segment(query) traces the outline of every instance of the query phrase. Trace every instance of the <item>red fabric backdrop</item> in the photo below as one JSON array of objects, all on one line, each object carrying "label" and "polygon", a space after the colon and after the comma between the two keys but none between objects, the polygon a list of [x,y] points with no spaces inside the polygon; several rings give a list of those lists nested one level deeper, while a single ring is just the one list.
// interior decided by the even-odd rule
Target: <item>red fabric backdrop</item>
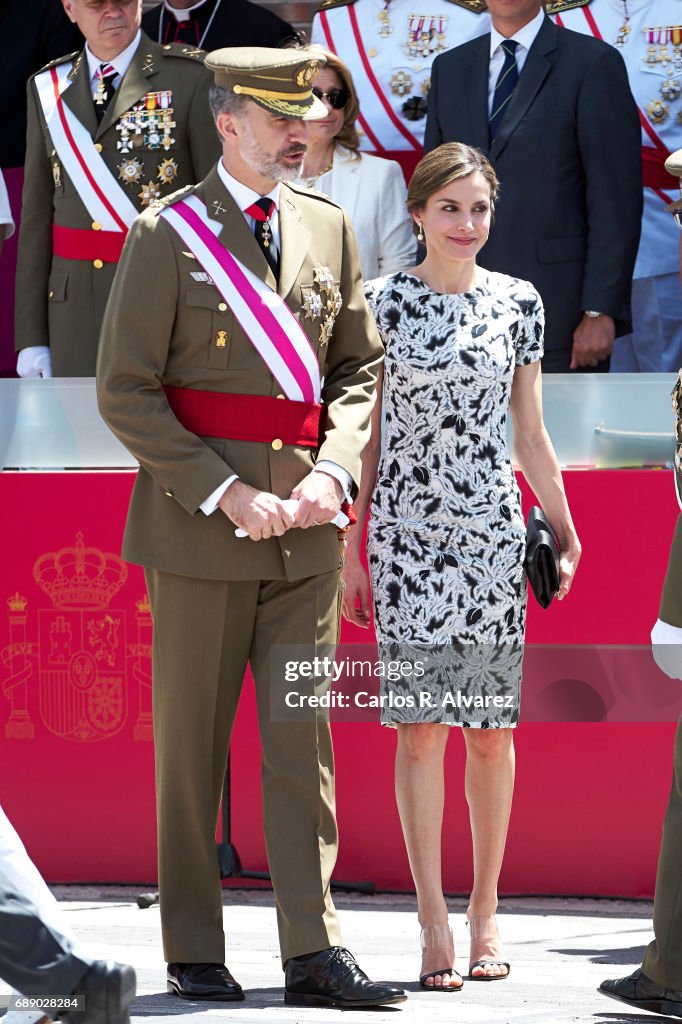
[{"label": "red fabric backdrop", "polygon": [[[4,520],[0,620],[0,800],[45,876],[52,881],[152,882],[156,875],[152,747],[150,724],[150,622],[141,570],[118,560],[132,473],[3,473],[0,482]],[[662,817],[670,785],[674,724],[666,723],[523,723],[517,734],[517,785],[507,853],[501,881],[501,892],[652,896]],[[586,554],[570,600],[543,612],[531,601],[527,636],[530,642],[585,644],[645,644],[656,613],[676,512],[670,472],[653,470],[566,472],[566,486]],[[409,889],[411,883],[392,791],[394,732],[367,722],[334,725],[341,842],[337,878],[373,881],[381,888]],[[246,683],[233,744],[233,836],[246,868],[266,869],[261,827],[260,765],[252,686]],[[472,881],[468,818],[463,789],[463,742],[455,729],[447,751],[448,806],[445,825],[444,885],[448,891],[467,891]]]}]

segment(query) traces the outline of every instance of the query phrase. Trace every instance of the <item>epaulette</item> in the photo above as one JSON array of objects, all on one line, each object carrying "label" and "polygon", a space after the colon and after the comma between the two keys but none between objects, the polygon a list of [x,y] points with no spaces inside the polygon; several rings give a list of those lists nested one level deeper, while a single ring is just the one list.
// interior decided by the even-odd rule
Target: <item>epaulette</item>
[{"label": "epaulette", "polygon": [[568,10],[588,6],[592,0],[547,0],[545,7],[546,13],[549,15],[560,14]]},{"label": "epaulette", "polygon": [[338,203],[333,200],[326,194],[317,190],[309,188],[302,184],[290,182],[285,183],[287,187],[299,195],[323,201],[335,207],[340,208]]},{"label": "epaulette", "polygon": [[197,186],[194,184],[190,184],[164,197],[157,199],[150,203],[148,209],[158,214],[164,208],[173,205],[195,190]]},{"label": "epaulette", "polygon": [[328,10],[346,6],[350,6],[357,2],[357,0],[323,0],[319,7],[316,8],[316,13],[330,11]]},{"label": "epaulette", "polygon": [[44,71],[69,61],[73,61],[78,56],[81,51],[77,51],[60,57],[53,60],[40,69],[40,71]]},{"label": "epaulette", "polygon": [[203,63],[206,51],[197,47],[193,47],[180,43],[167,43],[160,46],[163,56],[178,57],[190,59]]},{"label": "epaulette", "polygon": [[488,9],[485,0],[448,0],[448,2],[452,3],[459,7],[476,14],[480,14],[485,13]]}]

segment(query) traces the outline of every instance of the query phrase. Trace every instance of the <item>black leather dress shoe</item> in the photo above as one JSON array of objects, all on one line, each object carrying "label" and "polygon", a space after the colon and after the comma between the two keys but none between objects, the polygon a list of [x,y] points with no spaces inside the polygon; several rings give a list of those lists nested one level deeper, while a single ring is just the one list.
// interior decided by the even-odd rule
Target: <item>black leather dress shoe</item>
[{"label": "black leather dress shoe", "polygon": [[639,968],[631,975],[623,978],[604,981],[599,987],[598,991],[605,995],[637,1008],[664,1015],[682,1017],[682,991],[664,988],[647,977]]},{"label": "black leather dress shoe", "polygon": [[361,1008],[401,1002],[407,998],[403,990],[392,985],[372,982],[360,968],[351,953],[343,947],[332,947],[325,950],[290,959],[285,964],[285,1003],[294,1005],[315,1006],[334,1006],[344,1008]]},{"label": "black leather dress shoe", "polygon": [[225,965],[204,963],[168,963],[167,968],[167,991],[181,998],[189,1000],[237,1001],[244,1000],[244,993],[240,985],[235,980]]},{"label": "black leather dress shoe", "polygon": [[129,1008],[135,996],[136,986],[135,972],[131,966],[109,961],[95,961],[88,970],[74,991],[74,995],[84,996],[85,1002],[84,1011],[63,1012],[61,1016],[66,1021],[81,1024],[129,1024]]}]

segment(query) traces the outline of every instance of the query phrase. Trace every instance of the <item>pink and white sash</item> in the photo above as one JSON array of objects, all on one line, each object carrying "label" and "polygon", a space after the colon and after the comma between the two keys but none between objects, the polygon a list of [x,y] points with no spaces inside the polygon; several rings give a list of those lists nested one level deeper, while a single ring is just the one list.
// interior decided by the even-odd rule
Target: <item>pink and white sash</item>
[{"label": "pink and white sash", "polygon": [[217,240],[223,226],[210,217],[206,205],[195,195],[191,195],[159,213],[173,228],[209,275],[248,337],[287,397],[292,401],[320,402],[321,382],[318,360],[310,341],[282,297],[242,263]]},{"label": "pink and white sash", "polygon": [[63,102],[62,94],[70,83],[68,77],[73,66],[72,62],[66,62],[36,75],[35,82],[46,123],[56,152],[93,221],[99,223],[104,231],[126,232],[139,213],[105,163],[90,134],[76,116]]}]

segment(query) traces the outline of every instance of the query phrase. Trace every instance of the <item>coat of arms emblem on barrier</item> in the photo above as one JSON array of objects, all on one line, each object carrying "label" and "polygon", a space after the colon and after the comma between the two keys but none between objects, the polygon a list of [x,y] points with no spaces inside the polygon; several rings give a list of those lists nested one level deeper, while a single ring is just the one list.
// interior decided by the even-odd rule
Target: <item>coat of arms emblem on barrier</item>
[{"label": "coat of arms emblem on barrier", "polygon": [[4,731],[7,739],[33,739],[35,731],[30,712],[29,685],[38,666],[40,718],[49,731],[62,738],[85,743],[106,739],[119,732],[128,718],[129,671],[139,690],[139,713],[134,732],[134,739],[151,739],[151,615],[146,595],[136,603],[137,638],[135,643],[127,643],[127,610],[111,606],[129,576],[127,566],[117,555],[86,546],[80,531],[74,545],[41,555],[32,568],[36,584],[50,600],[52,606],[38,609],[38,641],[30,640],[27,634],[28,600],[18,592],[8,598],[9,642],[0,652],[3,668],[10,671],[1,682],[2,692],[10,703],[10,716]]}]

